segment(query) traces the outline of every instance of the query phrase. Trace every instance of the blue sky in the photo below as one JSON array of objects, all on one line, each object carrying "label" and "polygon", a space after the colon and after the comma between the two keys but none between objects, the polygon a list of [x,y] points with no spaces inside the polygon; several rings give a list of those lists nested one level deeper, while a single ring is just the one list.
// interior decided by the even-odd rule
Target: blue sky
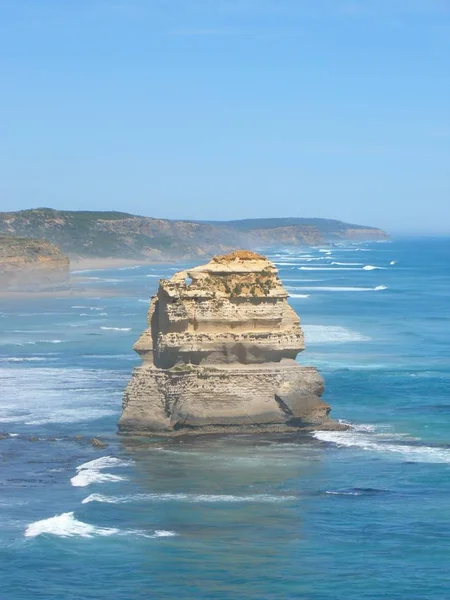
[{"label": "blue sky", "polygon": [[13,210],[42,206],[71,209],[122,210],[155,217],[209,219],[281,216],[331,217],[382,227],[394,232],[450,233],[450,0],[0,0],[0,210]]}]

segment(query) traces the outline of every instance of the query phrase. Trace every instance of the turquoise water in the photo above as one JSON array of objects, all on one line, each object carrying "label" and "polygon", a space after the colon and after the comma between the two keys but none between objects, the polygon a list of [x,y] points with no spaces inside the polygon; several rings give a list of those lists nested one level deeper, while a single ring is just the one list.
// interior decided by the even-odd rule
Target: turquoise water
[{"label": "turquoise water", "polygon": [[[0,598],[6,600],[145,599],[305,599],[310,600],[449,599],[450,544],[450,300],[449,239],[399,241],[272,253],[305,330],[307,350],[299,356],[300,363],[318,365],[326,380],[325,399],[332,405],[334,417],[353,424],[351,432],[317,432],[311,435],[202,437],[182,441],[158,439],[134,441],[115,436],[123,389],[138,359],[130,348],[144,326],[149,297],[156,289],[158,276],[171,276],[173,265],[83,273],[93,297],[0,301],[0,430],[11,434],[0,442]],[[102,450],[92,448],[87,440],[95,435],[110,444]],[[102,297],[97,294],[101,286],[121,295]]]}]

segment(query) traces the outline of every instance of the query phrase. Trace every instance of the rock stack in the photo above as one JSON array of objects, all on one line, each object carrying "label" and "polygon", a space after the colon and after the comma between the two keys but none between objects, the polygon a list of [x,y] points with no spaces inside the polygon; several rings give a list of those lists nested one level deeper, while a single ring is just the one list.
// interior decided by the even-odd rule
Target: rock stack
[{"label": "rock stack", "polygon": [[131,434],[176,434],[192,432],[250,431],[289,431],[301,428],[340,428],[328,415],[330,407],[320,399],[323,389],[323,381],[316,368],[302,366],[295,361],[298,353],[304,349],[304,340],[298,316],[288,303],[288,295],[277,275],[276,267],[263,256],[250,251],[237,251],[230,254],[215,257],[208,264],[176,273],[171,279],[161,280],[157,294],[153,297],[148,315],[148,327],[133,347],[143,360],[142,366],[136,368],[124,395],[123,412],[119,422],[120,432]]}]

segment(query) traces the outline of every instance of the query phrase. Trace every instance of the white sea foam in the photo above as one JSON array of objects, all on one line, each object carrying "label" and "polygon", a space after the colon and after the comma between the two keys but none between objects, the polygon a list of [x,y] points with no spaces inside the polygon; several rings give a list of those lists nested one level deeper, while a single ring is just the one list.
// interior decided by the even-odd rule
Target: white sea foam
[{"label": "white sea foam", "polygon": [[310,296],[309,294],[305,294],[289,293],[289,297],[294,298],[309,298]]},{"label": "white sea foam", "polygon": [[384,290],[388,288],[382,285],[381,286],[371,287],[362,287],[340,286],[300,286],[295,288],[296,290],[315,291],[338,292],[364,292]]},{"label": "white sea foam", "polygon": [[134,266],[124,267],[117,269],[120,271],[134,270],[138,269],[142,267],[142,265],[136,265]]},{"label": "white sea foam", "polygon": [[155,535],[151,537],[173,537],[179,535],[176,533],[171,531],[163,530],[155,530],[154,534]]},{"label": "white sea foam", "polygon": [[106,468],[117,467],[126,467],[134,464],[130,461],[125,461],[121,459],[114,457],[109,456],[105,456],[82,464],[76,467],[77,472],[78,471],[90,469],[99,470]]},{"label": "white sea foam", "polygon": [[102,472],[103,469],[118,467],[126,467],[132,464],[130,461],[126,461],[110,456],[105,456],[82,464],[77,467],[77,475],[71,478],[71,485],[77,487],[85,487],[93,483],[115,482],[125,480],[125,478],[121,476]]},{"label": "white sea foam", "polygon": [[384,269],[385,267],[376,266],[372,265],[365,265],[363,268],[363,270],[370,271],[375,270]]},{"label": "white sea foam", "polygon": [[397,264],[397,261],[395,260],[393,260],[388,264],[393,265]]},{"label": "white sea foam", "polygon": [[354,267],[315,267],[305,266],[301,266],[297,268],[300,270],[315,271],[357,271],[361,269]]},{"label": "white sea foam", "polygon": [[251,502],[258,503],[277,503],[286,501],[295,500],[296,496],[278,496],[266,494],[255,494],[243,496],[230,495],[218,494],[220,495],[204,494],[180,493],[152,493],[148,494],[138,494],[123,496],[109,496],[98,494],[92,494],[82,500],[83,504],[94,502],[112,504],[125,504],[144,501],[164,502],[169,501],[180,501],[190,503],[246,503]]},{"label": "white sea foam", "polygon": [[29,524],[25,532],[25,537],[36,537],[45,534],[49,534],[61,537],[73,537],[75,536],[89,538],[97,535],[102,536],[109,536],[119,533],[119,529],[112,528],[97,527],[83,522],[76,519],[73,512],[68,512]]},{"label": "white sea foam", "polygon": [[91,421],[108,416],[117,416],[117,409],[121,390],[126,382],[127,374],[115,370],[83,368],[50,368],[47,363],[33,363],[23,362],[20,369],[14,369],[9,365],[0,363],[0,388],[2,392],[0,399],[0,420],[4,422],[20,422],[29,425],[53,423],[78,423]]},{"label": "white sea foam", "polygon": [[0,364],[1,362],[10,363],[31,362],[40,362],[48,360],[47,358],[41,357],[0,357]]},{"label": "white sea foam", "polygon": [[90,420],[96,420],[104,417],[116,415],[117,411],[97,408],[87,408],[81,411],[77,408],[69,409],[61,409],[57,408],[51,412],[51,413],[41,417],[28,420],[24,418],[16,420],[23,421],[25,425],[42,425],[50,423],[75,423]]},{"label": "white sea foam", "polygon": [[325,493],[329,495],[337,495],[342,496],[340,495],[349,496],[358,496],[362,495],[362,492],[354,491],[328,491],[328,489]]},{"label": "white sea foam", "polygon": [[27,345],[48,344],[56,344],[65,343],[69,341],[67,340],[61,340],[58,339],[54,340],[46,340],[26,341],[22,342],[8,341],[7,342],[2,344],[3,345],[26,346]]},{"label": "white sea foam", "polygon": [[[395,443],[396,436],[391,434],[380,434],[363,431],[358,431],[354,429],[351,431],[340,432],[322,431],[318,431],[313,434],[316,439],[326,442],[335,444],[341,447],[353,447],[368,451],[386,454],[406,460],[423,463],[445,463],[450,464],[450,450],[445,448],[417,444]],[[400,433],[400,439],[405,439]]]},{"label": "white sea foam", "polygon": [[353,424],[343,419],[339,419],[339,422],[346,425],[351,426],[353,431],[366,432],[371,432],[371,433],[376,431],[376,427],[374,425],[368,424]]},{"label": "white sea foam", "polygon": [[346,262],[337,262],[333,261],[332,263],[331,261],[331,265],[346,266],[362,266],[363,264],[364,263]]},{"label": "white sea foam", "polygon": [[157,274],[147,274],[146,277],[153,278],[162,278],[162,276]]},{"label": "white sea foam", "polygon": [[347,329],[341,326],[306,325],[302,325],[307,343],[310,344],[336,343],[359,342],[363,342],[370,341],[370,337],[364,335],[358,332]]},{"label": "white sea foam", "polygon": [[67,512],[50,518],[37,521],[28,525],[23,536],[31,538],[37,537],[41,535],[51,535],[66,538],[71,537],[92,538],[98,536],[109,536],[116,535],[127,536],[131,535],[135,536],[151,538],[172,537],[179,535],[173,531],[163,530],[156,530],[152,533],[140,530],[120,530],[116,528],[101,527],[80,521],[74,516],[74,512]]},{"label": "white sea foam", "polygon": [[108,473],[102,473],[101,471],[93,470],[83,470],[76,475],[70,479],[72,486],[77,487],[85,487],[94,483],[117,482],[127,479],[121,476]]},{"label": "white sea foam", "polygon": [[100,329],[104,330],[119,331],[129,331],[132,329],[130,328],[112,327],[105,326],[101,326]]}]

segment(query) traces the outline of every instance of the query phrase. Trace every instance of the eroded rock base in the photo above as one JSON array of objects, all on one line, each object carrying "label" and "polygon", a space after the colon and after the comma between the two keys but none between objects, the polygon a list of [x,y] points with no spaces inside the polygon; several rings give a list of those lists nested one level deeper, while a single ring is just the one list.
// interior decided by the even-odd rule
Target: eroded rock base
[{"label": "eroded rock base", "polygon": [[318,428],[341,429],[341,425],[328,417],[330,407],[320,397],[323,391],[323,380],[314,367],[302,367],[293,361],[275,366],[242,365],[225,368],[216,368],[197,366],[185,366],[168,370],[142,366],[136,369],[125,393],[122,416],[119,422],[119,430],[123,433],[142,435],[152,433],[171,435],[202,432],[209,433],[240,431],[246,430],[255,432],[270,431],[276,432]]}]

